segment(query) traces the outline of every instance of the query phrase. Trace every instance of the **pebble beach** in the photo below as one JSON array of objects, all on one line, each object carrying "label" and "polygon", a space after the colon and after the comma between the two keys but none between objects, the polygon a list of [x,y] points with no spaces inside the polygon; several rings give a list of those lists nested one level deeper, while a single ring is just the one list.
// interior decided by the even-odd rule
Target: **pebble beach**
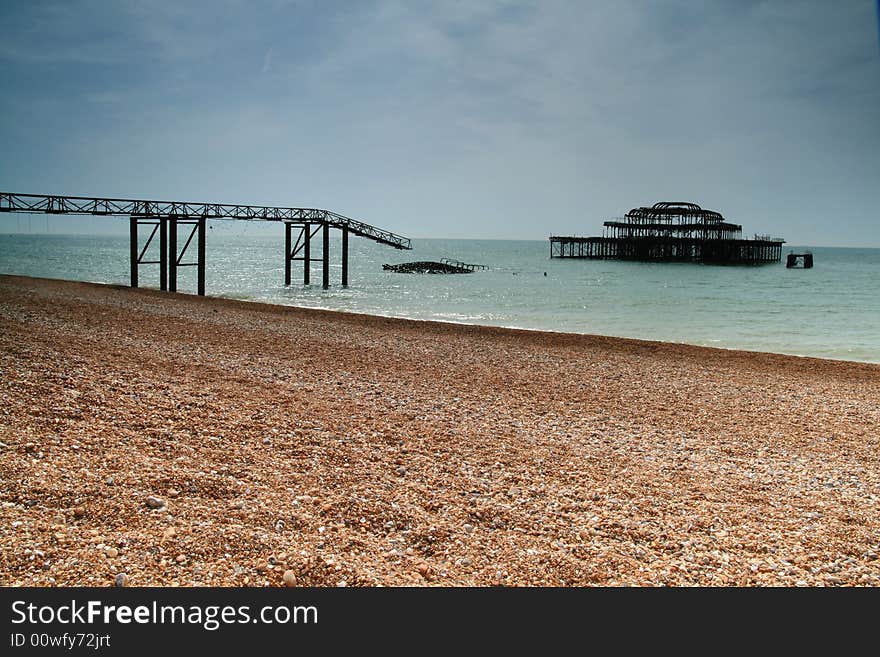
[{"label": "pebble beach", "polygon": [[880,365],[604,337],[405,320],[55,280],[0,275],[0,585],[23,586],[879,586],[880,575]]}]

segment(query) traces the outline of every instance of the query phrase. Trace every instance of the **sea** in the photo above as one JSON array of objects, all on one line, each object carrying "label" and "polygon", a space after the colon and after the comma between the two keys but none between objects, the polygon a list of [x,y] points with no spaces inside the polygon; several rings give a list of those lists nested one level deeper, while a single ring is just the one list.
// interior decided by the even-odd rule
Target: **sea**
[{"label": "sea", "polygon": [[[303,285],[302,262],[294,262],[292,286],[284,287],[284,229],[275,223],[211,221],[207,233],[206,291],[209,296],[413,319],[585,334],[595,334],[843,360],[880,363],[880,249],[785,245],[782,262],[756,266],[725,266],[684,263],[650,263],[550,258],[549,239],[535,241],[414,239],[412,251],[400,251],[362,238],[350,237],[349,287],[341,287],[340,233],[334,230],[330,245],[330,288],[322,289],[321,262],[311,263],[311,285]],[[33,233],[0,233],[0,273],[128,285],[130,273],[127,221],[117,220],[112,233],[64,235],[47,220],[35,219]],[[445,258],[488,266],[486,270],[454,275],[392,273],[382,265]],[[812,251],[814,268],[786,269],[786,253]],[[196,293],[196,267],[179,268],[179,292]],[[140,287],[159,288],[158,264],[140,266]],[[158,259],[158,237],[148,247],[144,260]],[[312,257],[321,258],[321,239],[312,240]],[[195,262],[195,239],[182,262]],[[140,246],[145,246],[147,234],[142,234]]]}]

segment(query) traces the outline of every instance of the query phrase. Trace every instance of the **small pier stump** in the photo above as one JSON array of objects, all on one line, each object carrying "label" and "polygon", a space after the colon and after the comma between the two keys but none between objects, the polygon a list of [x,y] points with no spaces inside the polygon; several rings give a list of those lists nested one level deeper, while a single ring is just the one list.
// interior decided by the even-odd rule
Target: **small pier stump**
[{"label": "small pier stump", "polygon": [[813,267],[813,254],[809,252],[798,254],[792,252],[787,255],[786,264],[786,268],[796,268],[800,267],[805,269]]}]

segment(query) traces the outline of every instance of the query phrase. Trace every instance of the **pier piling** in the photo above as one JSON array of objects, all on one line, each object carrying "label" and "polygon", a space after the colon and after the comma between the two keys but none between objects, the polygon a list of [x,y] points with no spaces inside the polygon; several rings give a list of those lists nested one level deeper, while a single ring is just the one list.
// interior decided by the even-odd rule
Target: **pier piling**
[{"label": "pier piling", "polygon": [[348,229],[343,227],[342,232],[342,287],[348,287]]},{"label": "pier piling", "polygon": [[292,227],[289,222],[285,222],[284,225],[285,242],[284,273],[284,286],[290,286],[291,284],[292,232]]},{"label": "pier piling", "polygon": [[197,294],[201,296],[205,296],[206,268],[206,219],[202,217],[198,219],[198,242],[197,265]]},{"label": "pier piling", "polygon": [[323,226],[322,264],[323,268],[322,277],[322,289],[329,289],[329,225],[325,224]]},{"label": "pier piling", "polygon": [[172,293],[177,291],[177,217],[171,216],[169,219],[169,260],[168,264],[169,268],[169,289]]},{"label": "pier piling", "polygon": [[137,217],[132,216],[130,219],[130,284],[132,288],[138,288],[138,222]]},{"label": "pier piling", "polygon": [[168,287],[168,271],[169,267],[168,246],[168,219],[164,217],[159,218],[160,226],[160,291],[167,291]]},{"label": "pier piling", "polygon": [[306,222],[303,226],[303,256],[304,262],[303,285],[310,285],[311,241],[311,224]]}]

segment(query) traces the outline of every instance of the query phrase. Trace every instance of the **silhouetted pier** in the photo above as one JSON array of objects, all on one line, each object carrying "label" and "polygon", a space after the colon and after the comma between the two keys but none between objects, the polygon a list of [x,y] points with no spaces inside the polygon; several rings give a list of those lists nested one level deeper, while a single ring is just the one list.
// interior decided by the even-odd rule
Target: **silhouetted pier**
[{"label": "silhouetted pier", "polygon": [[694,203],[662,202],[649,207],[636,208],[627,213],[624,218],[604,221],[604,234],[600,237],[550,236],[551,258],[578,258],[653,261],[688,261],[719,264],[759,264],[780,261],[784,239],[767,235],[755,235],[754,239],[742,239],[742,225],[727,222],[720,213],[703,209]]},{"label": "silhouetted pier", "polygon": [[[205,295],[206,237],[206,223],[208,219],[227,220],[270,221],[283,223],[285,227],[285,285],[291,285],[292,261],[303,261],[303,284],[310,285],[310,265],[317,260],[322,263],[322,285],[326,290],[329,286],[330,228],[341,230],[342,286],[348,286],[348,241],[351,234],[399,249],[411,249],[411,241],[405,237],[327,210],[308,208],[278,207],[235,204],[182,202],[23,194],[0,192],[0,212],[9,212],[109,216],[128,216],[130,223],[130,249],[131,287],[138,287],[138,271],[140,266],[158,264],[160,269],[160,290],[176,291],[179,267],[197,266],[197,294]],[[311,239],[322,232],[322,250],[320,259],[312,257]],[[146,260],[147,252],[158,232],[159,239],[159,260]],[[152,227],[144,247],[139,247],[139,230],[142,225]],[[184,258],[195,238],[196,242],[195,261],[185,262]],[[299,229],[295,244],[293,238],[294,227]]]}]

